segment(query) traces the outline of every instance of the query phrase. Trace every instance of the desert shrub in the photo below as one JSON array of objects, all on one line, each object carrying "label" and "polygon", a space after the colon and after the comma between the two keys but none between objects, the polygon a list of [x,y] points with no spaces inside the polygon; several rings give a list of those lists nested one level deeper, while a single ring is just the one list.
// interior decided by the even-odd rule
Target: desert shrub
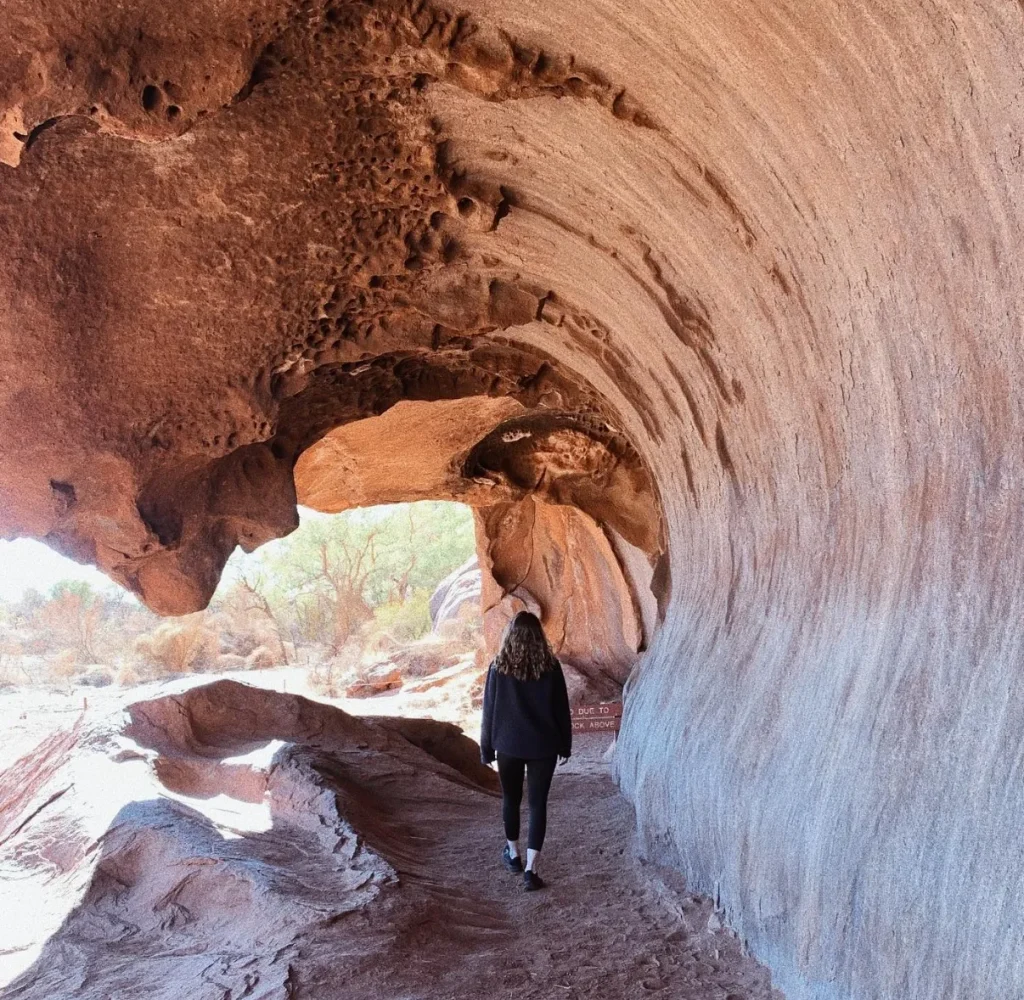
[{"label": "desert shrub", "polygon": [[[336,654],[357,634],[369,638],[392,627],[402,642],[418,637],[429,628],[427,601],[435,586],[474,551],[475,542],[472,513],[465,507],[447,503],[424,502],[352,511],[335,517],[304,517],[298,532],[268,545],[242,567],[234,588],[247,587],[250,593],[244,603],[275,622],[282,639],[290,638],[295,644],[324,645]],[[382,609],[384,628],[365,628],[375,617],[375,609]]]},{"label": "desert shrub", "polygon": [[401,647],[401,643],[395,637],[388,632],[371,629],[365,638],[364,645],[364,651],[370,655],[381,658]]},{"label": "desert shrub", "polygon": [[309,666],[307,674],[307,681],[311,689],[321,696],[334,699],[341,697],[347,684],[346,679],[342,677],[337,665],[333,659],[326,659],[315,662]]},{"label": "desert shrub", "polygon": [[300,641],[311,644],[327,642],[332,634],[334,618],[334,604],[329,595],[314,589],[296,592],[292,599],[292,614],[294,621],[293,633]]},{"label": "desert shrub", "polygon": [[216,672],[221,673],[244,671],[247,667],[246,657],[235,653],[222,653],[217,657],[216,666]]},{"label": "desert shrub", "polygon": [[[131,655],[136,636],[153,627],[159,619],[128,595],[110,590],[96,590],[83,581],[67,580],[56,584],[46,596],[33,589],[27,589],[18,601],[0,606],[0,618],[4,623],[7,637],[16,637],[20,651],[17,661],[20,682],[66,683],[86,665],[119,663]],[[79,671],[71,671],[72,658]]]},{"label": "desert shrub", "polygon": [[328,660],[320,660],[309,665],[307,672],[307,682],[311,690],[323,697],[334,699],[339,697],[341,688]]},{"label": "desert shrub", "polygon": [[435,633],[454,647],[458,647],[467,651],[474,650],[483,645],[483,634],[482,621],[477,608],[469,604],[464,604],[459,610],[457,615],[438,624]]},{"label": "desert shrub", "polygon": [[85,686],[100,688],[111,685],[114,679],[113,672],[104,667],[95,667],[80,675],[76,679],[76,683]]},{"label": "desert shrub", "polygon": [[420,638],[430,631],[431,623],[429,608],[430,591],[425,588],[414,591],[405,601],[391,601],[377,608],[374,613],[372,632],[387,635],[399,642],[410,642]]},{"label": "desert shrub", "polygon": [[308,667],[307,678],[310,687],[317,693],[329,698],[341,698],[346,688],[355,678],[362,665],[362,644],[357,641],[351,641],[345,645],[339,653],[314,660]]},{"label": "desert shrub", "polygon": [[61,685],[69,683],[76,673],[77,663],[77,657],[75,651],[71,649],[64,649],[50,657],[47,666],[47,676],[50,683]]},{"label": "desert shrub", "polygon": [[27,677],[24,665],[24,647],[17,634],[11,629],[4,627],[0,632],[0,686],[12,687]]},{"label": "desert shrub", "polygon": [[[114,682],[126,686],[186,673],[266,668],[299,663],[310,666],[312,684],[337,695],[356,677],[362,659],[379,662],[430,634],[429,596],[440,581],[468,559],[475,547],[472,512],[462,505],[427,502],[357,510],[333,518],[304,513],[301,529],[250,556],[236,555],[207,613],[161,621],[129,594],[75,580],[61,581],[46,594],[28,588],[17,601],[0,602],[0,684],[48,683],[65,685],[91,672],[92,664],[104,664]],[[454,644],[468,641],[468,626],[447,626],[441,638]]]},{"label": "desert shrub", "polygon": [[93,642],[97,662],[106,664],[119,663],[132,655],[135,639],[140,635],[153,629],[161,621],[158,617],[126,593],[103,593],[98,596],[100,607],[100,616]]},{"label": "desert shrub", "polygon": [[278,666],[280,661],[269,648],[265,646],[261,646],[252,651],[246,658],[245,664],[248,669],[269,669]]},{"label": "desert shrub", "polygon": [[255,629],[248,629],[241,631],[229,630],[225,629],[220,632],[219,639],[219,651],[222,655],[239,657],[244,662],[245,658],[256,649],[265,645],[265,636]]},{"label": "desert shrub", "polygon": [[141,678],[137,663],[130,660],[125,660],[119,667],[116,677],[116,683],[122,687],[130,687],[138,685],[141,681]]},{"label": "desert shrub", "polygon": [[37,610],[36,616],[44,631],[54,644],[51,648],[72,649],[77,660],[84,663],[97,662],[96,643],[103,615],[103,600],[88,584],[78,581],[62,581],[54,586],[50,599]]},{"label": "desert shrub", "polygon": [[220,633],[220,652],[248,658],[257,650],[265,647],[271,651],[276,663],[288,664],[289,659],[281,610],[268,598],[269,588],[260,574],[253,574],[251,579],[244,576],[232,584],[216,604],[216,626]]},{"label": "desert shrub", "polygon": [[160,677],[206,671],[215,665],[219,647],[218,634],[208,626],[206,612],[201,612],[178,619],[163,622],[151,632],[137,638],[134,649],[140,660],[142,676],[155,679]]}]

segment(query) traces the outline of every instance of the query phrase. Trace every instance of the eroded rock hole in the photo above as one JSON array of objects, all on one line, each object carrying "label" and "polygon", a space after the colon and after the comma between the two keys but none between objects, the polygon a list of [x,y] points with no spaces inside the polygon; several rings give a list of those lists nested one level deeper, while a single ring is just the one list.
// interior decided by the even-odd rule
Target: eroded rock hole
[{"label": "eroded rock hole", "polygon": [[144,110],[148,112],[156,111],[162,102],[162,92],[158,86],[150,84],[144,87],[141,97],[141,103]]}]

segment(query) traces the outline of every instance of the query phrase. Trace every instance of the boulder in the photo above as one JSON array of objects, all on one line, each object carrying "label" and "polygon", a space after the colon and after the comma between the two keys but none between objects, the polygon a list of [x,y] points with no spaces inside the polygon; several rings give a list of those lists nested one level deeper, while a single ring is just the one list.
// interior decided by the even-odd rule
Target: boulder
[{"label": "boulder", "polygon": [[404,677],[424,677],[454,665],[466,651],[437,636],[429,636],[397,649],[391,654],[390,661]]},{"label": "boulder", "polygon": [[481,573],[477,557],[475,553],[472,557],[442,580],[435,589],[429,600],[429,607],[432,625],[435,631],[444,623],[466,614],[480,615]]},{"label": "boulder", "polygon": [[399,667],[389,661],[372,665],[345,689],[345,697],[352,698],[364,698],[395,691],[401,688],[403,683],[403,675]]},{"label": "boulder", "polygon": [[95,665],[87,668],[74,679],[76,683],[83,686],[94,687],[105,687],[112,684],[114,680],[114,675],[111,669],[103,665]]},{"label": "boulder", "polygon": [[453,664],[427,675],[422,675],[409,681],[405,685],[405,689],[411,693],[419,693],[442,688],[468,674],[478,673],[478,669],[470,656],[463,656]]}]

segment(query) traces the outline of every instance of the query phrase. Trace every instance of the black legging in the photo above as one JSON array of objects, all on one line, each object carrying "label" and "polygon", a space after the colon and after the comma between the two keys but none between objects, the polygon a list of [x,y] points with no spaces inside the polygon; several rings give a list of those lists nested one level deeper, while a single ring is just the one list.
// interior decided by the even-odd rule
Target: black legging
[{"label": "black legging", "polygon": [[543,845],[546,831],[547,809],[547,800],[557,760],[556,756],[527,760],[497,752],[498,769],[503,793],[503,820],[506,839],[517,842],[520,832],[520,812],[525,770],[528,786],[529,822],[528,849],[539,851]]}]

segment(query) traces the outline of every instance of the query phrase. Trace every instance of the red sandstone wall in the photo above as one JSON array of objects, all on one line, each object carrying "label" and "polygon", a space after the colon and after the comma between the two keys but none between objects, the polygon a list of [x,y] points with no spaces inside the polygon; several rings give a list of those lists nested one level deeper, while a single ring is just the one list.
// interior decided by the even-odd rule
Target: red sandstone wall
[{"label": "red sandstone wall", "polygon": [[403,401],[507,396],[531,412],[585,415],[559,425],[563,447],[515,452],[516,436],[469,471],[514,502],[531,492],[574,504],[648,554],[664,623],[632,676],[617,761],[646,844],[719,898],[729,918],[791,996],[928,999],[1018,995],[1024,978],[1018,839],[1024,816],[1020,779],[1021,511],[1022,232],[1020,110],[1024,13],[1018,4],[767,3],[468,0],[459,18],[421,3],[327,10],[274,5],[79,4],[18,1],[0,10],[0,122],[0,209],[0,468],[0,531],[35,535],[99,564],[165,611],[202,604],[233,544],[254,545],[293,524],[292,463],[320,434]]}]

